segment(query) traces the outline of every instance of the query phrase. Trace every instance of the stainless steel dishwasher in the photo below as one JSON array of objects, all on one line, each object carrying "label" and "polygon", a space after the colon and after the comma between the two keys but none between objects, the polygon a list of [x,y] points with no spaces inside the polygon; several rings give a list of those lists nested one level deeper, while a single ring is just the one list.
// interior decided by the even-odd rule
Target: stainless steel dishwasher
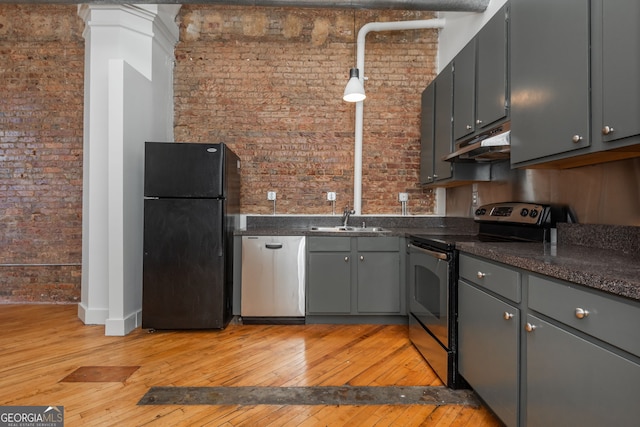
[{"label": "stainless steel dishwasher", "polygon": [[241,315],[243,323],[304,323],[305,309],[305,236],[242,236],[242,274],[241,297]]}]

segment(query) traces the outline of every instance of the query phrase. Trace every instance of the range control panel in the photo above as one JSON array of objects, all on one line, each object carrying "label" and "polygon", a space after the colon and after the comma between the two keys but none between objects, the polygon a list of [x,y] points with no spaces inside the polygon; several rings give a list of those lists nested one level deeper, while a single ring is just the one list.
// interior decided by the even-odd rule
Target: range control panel
[{"label": "range control panel", "polygon": [[549,207],[545,205],[521,202],[515,202],[511,203],[499,203],[484,205],[477,208],[474,214],[474,219],[479,222],[505,222],[521,224],[540,225],[547,221]]}]

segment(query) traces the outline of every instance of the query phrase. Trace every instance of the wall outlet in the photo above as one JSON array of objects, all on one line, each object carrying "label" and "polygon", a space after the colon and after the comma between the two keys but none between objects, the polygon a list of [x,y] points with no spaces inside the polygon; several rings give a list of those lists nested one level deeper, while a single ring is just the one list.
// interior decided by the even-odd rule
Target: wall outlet
[{"label": "wall outlet", "polygon": [[336,192],[327,192],[327,200],[330,201],[335,201],[336,199]]},{"label": "wall outlet", "polygon": [[267,200],[272,201],[276,200],[276,192],[274,191],[270,191],[268,192],[267,193]]},{"label": "wall outlet", "polygon": [[408,193],[402,192],[400,194],[399,192],[399,197],[398,197],[400,202],[407,202],[409,198]]}]

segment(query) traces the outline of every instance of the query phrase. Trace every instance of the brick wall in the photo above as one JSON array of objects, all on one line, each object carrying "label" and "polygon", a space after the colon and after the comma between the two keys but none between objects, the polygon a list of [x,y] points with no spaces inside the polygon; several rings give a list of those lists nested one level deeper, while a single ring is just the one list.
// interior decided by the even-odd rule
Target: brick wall
[{"label": "brick wall", "polygon": [[83,82],[84,55],[83,24],[76,12],[76,6],[0,5],[0,124],[0,301],[67,302],[80,300],[82,185]]},{"label": "brick wall", "polygon": [[[367,22],[424,19],[432,16],[423,12],[221,7],[185,4],[178,16],[182,32],[176,49],[175,88],[175,139],[185,141],[225,141],[243,158],[243,213],[270,213],[272,206],[266,199],[267,190],[278,191],[278,213],[330,214],[326,191],[337,191],[337,209],[352,201],[353,181],[354,105],[341,100],[349,68],[355,65],[355,41],[358,29]],[[83,90],[84,56],[83,24],[75,5],[0,5],[0,228],[0,302],[74,302],[80,299],[81,251]],[[436,31],[417,31],[372,33],[367,37],[365,123],[363,165],[363,212],[369,214],[391,214],[400,212],[397,192],[410,192],[409,211],[416,214],[432,211],[432,195],[418,188],[420,92],[435,75]]]},{"label": "brick wall", "polygon": [[[353,165],[355,105],[341,100],[350,67],[355,66],[356,39],[358,30],[367,22],[427,19],[433,16],[427,12],[389,11],[362,11],[327,9],[249,8],[194,5],[184,5],[179,13],[180,41],[176,47],[175,90],[175,139],[181,141],[206,142],[226,141],[242,159],[242,212],[255,214],[272,212],[272,203],[266,200],[266,191],[277,191],[277,212],[285,214],[327,214],[332,211],[325,192],[336,191],[338,210],[353,202]],[[420,94],[436,73],[437,32],[432,29],[398,32],[375,32],[367,37],[365,67],[368,81],[365,85],[368,97],[364,104],[363,214],[391,214],[400,212],[398,192],[410,192],[409,211],[414,214],[432,212],[433,194],[418,187]]]}]

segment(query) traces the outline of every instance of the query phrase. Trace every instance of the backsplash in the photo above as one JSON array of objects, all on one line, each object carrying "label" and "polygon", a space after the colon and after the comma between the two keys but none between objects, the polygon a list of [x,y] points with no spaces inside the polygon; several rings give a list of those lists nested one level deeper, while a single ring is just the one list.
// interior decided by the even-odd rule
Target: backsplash
[{"label": "backsplash", "polygon": [[[542,203],[566,204],[572,208],[581,224],[600,224],[640,226],[640,159],[624,160],[576,168],[559,170],[535,169],[525,169],[511,170],[505,180],[494,182],[476,184],[479,205],[507,201],[524,201]],[[459,187],[447,189],[446,216],[473,216],[472,196],[473,184]]]},{"label": "backsplash", "polygon": [[[469,218],[451,217],[421,216],[360,216],[352,215],[349,220],[349,225],[360,227],[364,221],[367,227],[375,227],[413,229],[446,227],[450,230],[455,230],[464,234],[476,234],[477,226],[474,221]],[[293,229],[306,229],[312,226],[336,226],[341,224],[341,216],[291,215],[251,215],[246,217],[246,229],[288,228]]]},{"label": "backsplash", "polygon": [[583,246],[618,251],[628,254],[636,254],[640,255],[640,227],[628,226],[619,226],[584,224],[566,224],[558,223],[558,241],[562,244]]}]

